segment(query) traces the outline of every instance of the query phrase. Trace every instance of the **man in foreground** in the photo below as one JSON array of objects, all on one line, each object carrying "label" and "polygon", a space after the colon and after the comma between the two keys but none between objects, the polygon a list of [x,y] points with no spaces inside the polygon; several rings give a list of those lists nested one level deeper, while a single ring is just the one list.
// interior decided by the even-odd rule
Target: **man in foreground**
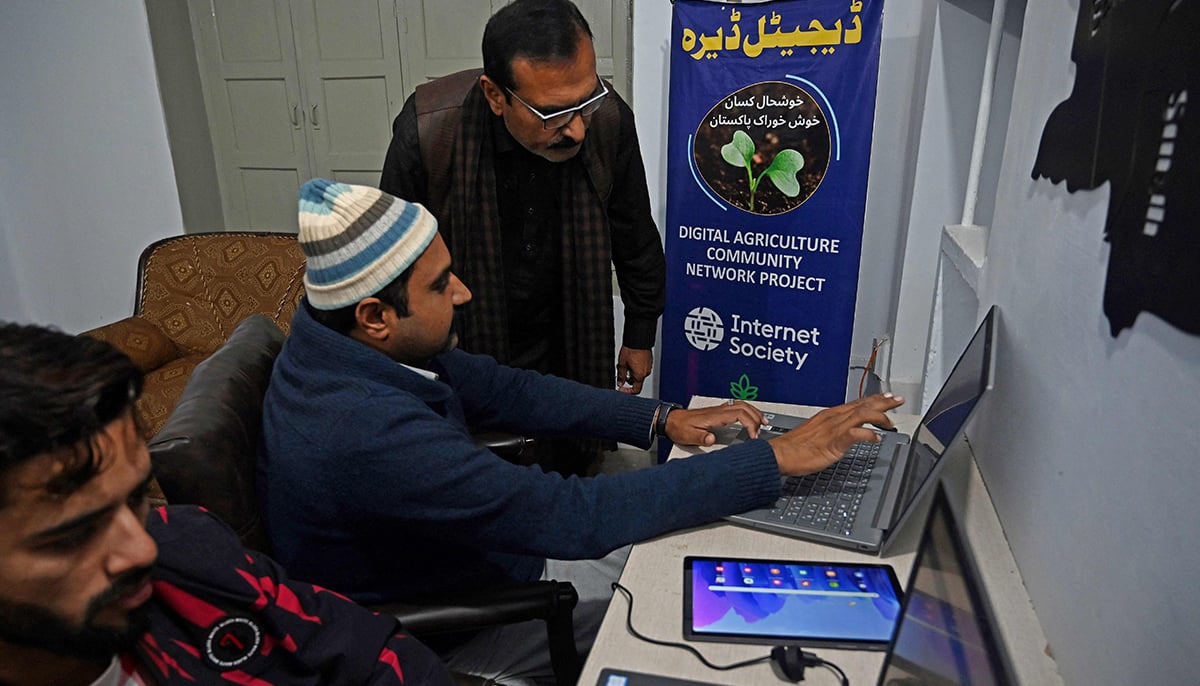
[{"label": "man in foreground", "polygon": [[447,671],[427,648],[401,632],[394,618],[378,616],[325,589],[289,581],[270,559],[242,548],[233,532],[216,518],[196,507],[168,507],[149,512],[146,494],[151,480],[149,455],[130,411],[141,388],[141,373],[125,355],[103,342],[38,327],[0,323],[0,683],[27,685],[126,685],[170,683],[313,684],[451,684]]},{"label": "man in foreground", "polygon": [[[643,470],[593,478],[567,477],[509,463],[475,444],[467,427],[513,431],[527,435],[583,435],[648,447],[655,433],[684,445],[711,445],[715,439],[708,429],[739,421],[756,437],[763,414],[743,402],[689,411],[649,399],[498,365],[492,358],[455,350],[454,309],[470,300],[472,294],[453,272],[450,257],[433,217],[423,208],[373,189],[316,179],[301,188],[299,238],[306,257],[306,293],[276,364],[264,403],[264,425],[258,483],[269,536],[280,561],[298,575],[367,602],[399,600],[428,591],[494,587],[542,578],[572,581],[581,596],[575,619],[580,647],[590,646],[629,543],[775,502],[781,474],[809,473],[831,465],[857,440],[879,440],[863,423],[892,426],[885,413],[903,400],[881,395],[824,411],[798,429],[769,441],[761,439]],[[487,675],[535,674],[545,666],[545,639],[538,629],[520,625],[487,631],[447,656],[453,669]]]}]

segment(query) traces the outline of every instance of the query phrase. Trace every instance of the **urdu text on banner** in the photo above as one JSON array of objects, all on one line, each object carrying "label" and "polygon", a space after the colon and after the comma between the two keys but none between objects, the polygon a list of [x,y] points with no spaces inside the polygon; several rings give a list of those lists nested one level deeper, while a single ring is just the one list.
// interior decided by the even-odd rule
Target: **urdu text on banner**
[{"label": "urdu text on banner", "polygon": [[861,248],[881,37],[882,0],[785,0],[732,4],[701,0],[675,0],[670,48],[667,212],[666,216],[667,304],[663,320],[661,397],[681,403],[696,395],[819,405],[839,404],[845,397]]}]

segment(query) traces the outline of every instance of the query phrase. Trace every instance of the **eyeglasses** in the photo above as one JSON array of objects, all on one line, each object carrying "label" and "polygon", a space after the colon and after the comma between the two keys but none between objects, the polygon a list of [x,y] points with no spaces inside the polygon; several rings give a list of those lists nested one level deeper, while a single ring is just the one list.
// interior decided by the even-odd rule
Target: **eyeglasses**
[{"label": "eyeglasses", "polygon": [[571,122],[576,113],[585,117],[594,114],[601,105],[601,100],[610,92],[604,83],[600,80],[600,92],[576,106],[568,108],[546,115],[525,101],[509,88],[504,89],[520,102],[531,112],[542,121],[544,129],[549,130],[562,128]]}]

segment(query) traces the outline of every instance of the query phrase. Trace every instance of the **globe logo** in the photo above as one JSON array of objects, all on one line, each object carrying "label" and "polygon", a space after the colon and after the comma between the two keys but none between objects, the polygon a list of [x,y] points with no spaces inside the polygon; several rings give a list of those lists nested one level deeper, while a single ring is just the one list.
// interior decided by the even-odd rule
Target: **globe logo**
[{"label": "globe logo", "polygon": [[717,313],[707,307],[698,307],[691,310],[685,318],[683,325],[685,336],[689,343],[698,350],[705,351],[714,349],[723,341],[724,331],[723,322]]}]

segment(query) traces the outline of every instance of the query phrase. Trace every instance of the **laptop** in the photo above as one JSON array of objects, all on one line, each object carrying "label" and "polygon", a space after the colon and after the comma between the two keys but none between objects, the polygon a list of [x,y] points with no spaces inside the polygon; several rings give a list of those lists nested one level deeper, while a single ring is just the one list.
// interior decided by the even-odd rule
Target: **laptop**
[{"label": "laptop", "polygon": [[[818,473],[781,478],[781,495],[773,507],[754,510],[728,517],[728,521],[777,533],[864,552],[880,553],[890,544],[934,482],[948,448],[959,435],[994,375],[993,349],[997,312],[994,306],[987,313],[912,436],[892,431],[878,430],[882,443],[856,443],[838,463]],[[767,413],[760,437],[778,436],[804,423],[804,418]],[[743,428],[732,442],[749,439]]]},{"label": "laptop", "polygon": [[877,684],[883,686],[926,684],[933,686],[970,685],[977,686],[1009,686],[1016,681],[982,582],[962,529],[949,504],[943,487],[938,485],[916,555],[899,617]]}]

